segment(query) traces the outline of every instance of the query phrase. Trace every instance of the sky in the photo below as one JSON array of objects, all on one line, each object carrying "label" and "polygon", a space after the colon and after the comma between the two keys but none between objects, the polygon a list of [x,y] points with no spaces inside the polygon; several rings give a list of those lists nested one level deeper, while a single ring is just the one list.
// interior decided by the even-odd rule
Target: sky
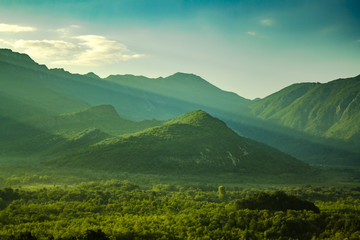
[{"label": "sky", "polygon": [[0,0],[0,48],[9,48],[14,51],[29,54],[34,60],[51,68],[62,68],[73,73],[84,73],[93,72],[102,77],[114,74],[131,74],[152,77],[166,77],[177,72],[192,73],[200,76],[221,89],[234,92],[249,99],[262,98],[291,84],[301,82],[326,82],[340,78],[352,77],[360,74],[360,0],[244,0],[240,1],[220,0],[63,0]]}]

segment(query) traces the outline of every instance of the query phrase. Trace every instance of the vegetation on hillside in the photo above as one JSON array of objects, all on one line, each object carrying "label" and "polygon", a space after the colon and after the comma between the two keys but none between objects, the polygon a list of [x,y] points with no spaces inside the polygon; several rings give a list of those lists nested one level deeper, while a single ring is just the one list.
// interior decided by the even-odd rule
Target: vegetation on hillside
[{"label": "vegetation on hillside", "polygon": [[[360,117],[360,76],[333,81],[326,84],[310,83],[292,85],[264,99],[251,101],[229,92],[225,92],[193,74],[177,73],[169,77],[153,79],[134,75],[113,76],[103,79],[93,73],[83,75],[70,73],[62,69],[50,69],[33,61],[29,56],[0,48],[0,239],[9,240],[52,239],[56,240],[123,239],[360,239],[360,178],[359,169],[354,167],[326,167],[328,163],[359,165]],[[321,163],[320,167],[316,168],[274,148],[242,136],[250,136],[298,156],[306,156],[313,163]],[[325,184],[322,188],[289,184]],[[236,132],[221,120],[227,120]]]},{"label": "vegetation on hillside", "polygon": [[260,143],[239,136],[222,122],[203,111],[197,110],[167,121],[161,126],[148,129],[134,134],[106,139],[81,151],[72,153],[49,162],[58,166],[68,166],[86,168],[97,168],[111,170],[165,174],[187,174],[216,172],[221,173],[227,172],[231,173],[246,174],[252,173],[273,174],[285,173],[290,174],[307,174],[313,171],[310,167],[298,160],[277,150]]},{"label": "vegetation on hillside", "polygon": [[223,186],[202,188],[189,185],[185,186],[165,184],[144,188],[127,181],[110,180],[108,181],[83,183],[76,186],[67,186],[25,190],[20,189],[4,188],[0,190],[0,239],[131,239],[321,239],[358,239],[360,235],[359,193],[356,188],[335,189],[315,187],[292,187],[282,188],[282,191],[248,189],[248,188],[227,189]]},{"label": "vegetation on hillside", "polygon": [[[33,61],[28,55],[17,53],[7,49],[0,49],[0,102],[0,128],[9,129],[6,123],[2,124],[2,118],[9,119],[47,133],[51,138],[41,137],[42,141],[33,141],[43,145],[53,138],[53,126],[56,130],[55,135],[69,140],[83,130],[94,127],[103,132],[112,136],[129,132],[133,132],[161,124],[159,121],[146,120],[140,128],[138,124],[130,124],[126,119],[141,121],[154,118],[165,120],[196,109],[202,109],[226,122],[241,135],[267,144],[307,162],[315,164],[358,165],[359,120],[358,97],[358,78],[337,80],[326,84],[296,84],[266,98],[256,101],[249,101],[233,93],[224,91],[212,85],[200,77],[192,74],[177,73],[168,77],[155,79],[130,75],[116,75],[103,79],[92,73],[83,75],[70,73],[62,69],[50,69]],[[123,119],[119,127],[120,119],[111,118],[102,123],[99,117],[95,127],[90,124],[92,110],[83,111],[87,108],[104,104],[113,106]],[[30,139],[20,137],[18,141],[9,144],[24,149],[22,143]],[[70,119],[78,122],[73,122],[69,129],[62,129]],[[83,128],[79,121],[87,120]],[[63,139],[56,145],[63,145]],[[245,107],[252,103],[250,110]],[[326,141],[329,139],[337,139],[337,141]],[[252,111],[254,115],[248,113]]]},{"label": "vegetation on hillside", "polygon": [[88,128],[96,128],[112,136],[121,135],[121,134],[137,132],[148,128],[161,125],[164,122],[153,119],[154,120],[145,120],[138,122],[136,122],[121,118],[112,105],[102,104],[104,105],[98,105],[79,111],[71,113],[64,113],[59,115],[55,115],[47,117],[37,118],[33,125],[41,129],[42,129],[62,135],[67,135],[71,137],[75,134]]},{"label": "vegetation on hillside", "polygon": [[346,140],[352,142],[357,142],[360,138],[360,75],[352,78],[335,80],[325,84],[315,83],[311,83],[295,84],[254,103],[249,106],[253,114],[259,118],[274,121],[284,126],[293,128],[297,130],[304,131],[313,135],[318,136]]}]

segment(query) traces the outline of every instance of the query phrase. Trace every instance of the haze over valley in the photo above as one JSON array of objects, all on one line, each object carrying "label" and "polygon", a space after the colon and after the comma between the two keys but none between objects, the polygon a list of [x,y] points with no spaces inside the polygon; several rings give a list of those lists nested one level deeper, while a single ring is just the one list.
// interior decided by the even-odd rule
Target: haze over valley
[{"label": "haze over valley", "polygon": [[0,3],[0,239],[10,240],[131,239],[360,239],[360,75],[359,4],[355,1],[300,1],[286,2],[275,0],[264,3],[249,1],[170,1],[112,1],[84,0],[55,2],[38,0]]}]

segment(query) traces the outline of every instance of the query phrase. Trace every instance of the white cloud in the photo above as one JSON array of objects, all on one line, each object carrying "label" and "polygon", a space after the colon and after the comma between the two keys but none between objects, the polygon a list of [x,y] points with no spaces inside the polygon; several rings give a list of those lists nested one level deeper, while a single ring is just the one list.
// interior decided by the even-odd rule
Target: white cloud
[{"label": "white cloud", "polygon": [[72,59],[66,59],[54,62],[54,64],[72,65],[87,66],[96,66],[113,63],[121,61],[126,61],[131,59],[140,58],[145,56],[141,54],[137,54],[130,52],[125,45],[116,41],[106,39],[105,37],[97,35],[84,35],[80,36],[72,37],[80,42],[77,43],[80,50]]},{"label": "white cloud", "polygon": [[36,61],[44,62],[52,66],[62,67],[64,65],[89,66],[98,66],[145,57],[143,56],[145,55],[132,52],[123,44],[113,40],[110,40],[102,36],[96,35],[83,35],[81,36],[76,36],[71,38],[67,41],[61,40],[26,40],[22,39],[12,42],[0,39],[0,45],[11,48],[16,51],[27,53]]},{"label": "white cloud", "polygon": [[254,36],[256,35],[256,32],[250,31],[245,33],[252,36]]},{"label": "white cloud", "polygon": [[2,24],[4,23],[0,24],[0,32],[9,32],[13,33],[24,32],[31,32],[36,31],[36,28],[28,26],[24,26],[8,24]]},{"label": "white cloud", "polygon": [[[110,40],[103,36],[97,35],[80,35],[74,36],[74,30],[81,28],[79,25],[72,25],[65,28],[56,29],[58,39],[52,40],[43,39],[41,40],[16,39],[0,39],[0,47],[10,48],[16,51],[27,53],[36,61],[45,63],[52,67],[61,67],[64,65],[89,66],[98,66],[115,63],[121,61],[126,61],[143,57],[144,55],[132,52],[123,44],[114,40]],[[35,28],[15,25],[0,24],[0,31],[12,32],[35,31]]]},{"label": "white cloud", "polygon": [[79,25],[74,24],[69,26],[71,28],[81,28],[81,26]]},{"label": "white cloud", "polygon": [[82,27],[78,25],[70,25],[70,26],[62,28],[56,29],[55,31],[60,34],[64,36],[67,36],[72,32],[77,29],[79,29]]},{"label": "white cloud", "polygon": [[3,48],[12,48],[13,46],[14,45],[10,42],[6,41],[2,39],[0,39],[0,47]]},{"label": "white cloud", "polygon": [[263,19],[259,22],[263,25],[266,26],[271,26],[273,24],[273,20],[269,19]]},{"label": "white cloud", "polygon": [[130,60],[131,59],[135,59],[145,57],[145,55],[143,54],[137,54],[127,55],[128,54],[122,56],[124,61]]},{"label": "white cloud", "polygon": [[67,57],[74,52],[78,51],[78,47],[72,43],[60,40],[22,40],[22,39],[13,43],[12,46],[16,49],[20,50],[28,54],[36,59],[41,59],[56,58],[58,59],[62,57]]}]

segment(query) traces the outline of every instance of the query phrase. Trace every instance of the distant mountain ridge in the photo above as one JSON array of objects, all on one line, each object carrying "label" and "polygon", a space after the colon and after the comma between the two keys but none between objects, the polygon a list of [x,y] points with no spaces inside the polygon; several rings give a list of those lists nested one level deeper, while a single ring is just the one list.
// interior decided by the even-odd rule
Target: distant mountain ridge
[{"label": "distant mountain ridge", "polygon": [[[196,109],[201,109],[222,120],[240,135],[268,144],[309,163],[360,165],[360,160],[359,91],[358,77],[333,81],[326,84],[312,83],[302,83],[292,85],[263,99],[252,101],[243,98],[234,93],[223,91],[200,77],[193,74],[177,73],[164,78],[152,78],[130,75],[114,75],[103,79],[91,72],[85,75],[73,74],[62,69],[49,69],[44,65],[39,65],[27,55],[14,52],[7,49],[0,49],[0,131],[16,125],[26,132],[37,132],[44,137],[39,138],[39,143],[52,138],[52,134],[64,137],[60,142],[75,138],[80,132],[95,128],[101,132],[97,136],[103,137],[137,132],[146,128],[160,125],[167,120]],[[28,136],[21,141],[20,132],[7,130],[8,138],[17,139],[24,145]],[[104,111],[103,119],[96,111]],[[2,143],[10,147],[4,136]]]},{"label": "distant mountain ridge", "polygon": [[[81,106],[83,102],[89,106],[103,104],[110,104],[114,106],[118,113],[124,118],[136,121],[155,118],[161,120],[165,120],[196,109],[203,109],[213,114],[222,114],[228,112],[234,113],[251,102],[233,93],[224,91],[214,86],[198,76],[191,74],[177,73],[169,77],[152,79],[141,76],[125,75],[110,76],[104,79],[99,78],[96,74],[90,73],[84,75],[76,74],[72,74],[62,69],[49,69],[45,66],[37,64],[27,54],[21,54],[5,49],[0,49],[0,73],[3,77],[2,81],[6,80],[12,86],[8,89],[10,92],[16,90],[19,95],[26,96],[26,92],[21,92],[15,87],[21,84],[27,85],[31,83],[30,89],[33,88],[32,92],[37,92],[46,89],[47,93],[51,91],[55,95],[62,95],[63,98],[73,99],[74,103],[71,110],[52,108],[48,107],[48,111],[59,113],[71,112],[85,108],[84,105],[78,108],[76,102]],[[48,97],[49,104],[56,105],[60,100],[51,102],[51,97]],[[38,100],[36,104],[41,104]],[[43,92],[38,95],[40,97]]]},{"label": "distant mountain ridge", "polygon": [[120,117],[113,106],[108,104],[101,105],[96,105],[80,111],[39,118],[33,125],[41,129],[46,129],[49,131],[59,131],[74,133],[89,128],[95,128],[100,129],[106,133],[112,135],[120,135],[120,134],[136,132],[151,127],[161,125],[163,121],[153,120],[145,120],[138,122],[131,121]]},{"label": "distant mountain ridge", "polygon": [[23,67],[36,70],[48,70],[48,69],[45,65],[41,65],[35,62],[29,55],[21,53],[13,52],[12,50],[8,49],[0,49],[0,62],[4,64],[9,64]]},{"label": "distant mountain ridge", "polygon": [[[139,91],[140,95],[144,96],[148,104],[148,109],[156,109],[156,103],[164,106],[167,110],[164,116],[156,116],[154,117],[164,120],[195,109],[203,109],[213,114],[220,114],[229,113],[233,114],[238,113],[238,109],[247,106],[251,101],[241,97],[234,93],[221,90],[200,77],[193,74],[181,73],[176,73],[172,75],[164,78],[148,78],[143,76],[125,75],[113,75],[106,78],[104,80],[115,83],[123,88],[127,88],[131,91],[135,90]],[[174,109],[184,109],[184,111],[175,113]],[[167,108],[167,104],[173,104],[174,108]]]},{"label": "distant mountain ridge", "polygon": [[[202,78],[193,74],[180,73],[176,73],[165,78],[149,78],[141,76],[127,75],[113,75],[104,79],[106,80],[117,83],[124,86],[158,94],[179,99],[183,99],[187,102],[196,102],[203,106],[211,106],[212,108],[216,108],[227,111],[235,111],[239,104],[246,105],[252,101],[241,97],[234,93],[224,91],[211,84]],[[201,89],[201,91],[194,91],[194,89]]]}]

